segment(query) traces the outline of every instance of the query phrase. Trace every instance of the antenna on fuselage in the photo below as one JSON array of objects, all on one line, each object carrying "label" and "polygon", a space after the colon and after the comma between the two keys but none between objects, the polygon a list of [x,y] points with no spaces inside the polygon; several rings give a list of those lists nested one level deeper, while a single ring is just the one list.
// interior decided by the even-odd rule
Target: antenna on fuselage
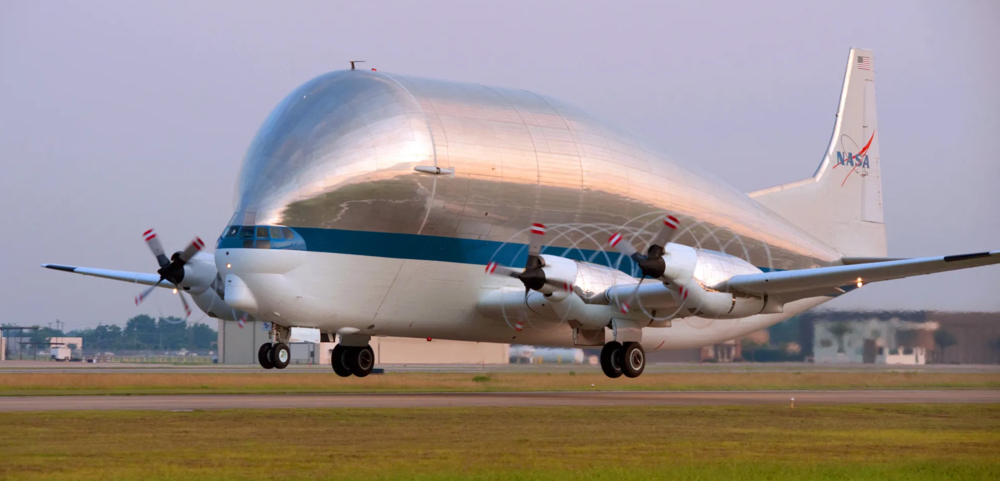
[{"label": "antenna on fuselage", "polygon": [[355,70],[355,63],[363,63],[366,61],[362,60],[352,60],[350,61],[349,61],[351,65],[351,70]]}]

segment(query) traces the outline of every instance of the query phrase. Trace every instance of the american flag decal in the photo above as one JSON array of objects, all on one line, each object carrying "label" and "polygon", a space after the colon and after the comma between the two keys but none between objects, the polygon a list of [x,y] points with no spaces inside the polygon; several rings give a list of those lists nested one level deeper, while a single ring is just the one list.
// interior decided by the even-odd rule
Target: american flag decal
[{"label": "american flag decal", "polygon": [[858,56],[857,61],[858,69],[865,70],[870,70],[871,68],[870,57],[864,56]]}]

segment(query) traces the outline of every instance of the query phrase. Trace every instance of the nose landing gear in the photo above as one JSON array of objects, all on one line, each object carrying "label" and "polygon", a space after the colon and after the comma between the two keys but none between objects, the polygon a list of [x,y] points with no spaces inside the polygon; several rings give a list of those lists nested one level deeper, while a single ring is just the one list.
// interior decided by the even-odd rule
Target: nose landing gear
[{"label": "nose landing gear", "polygon": [[261,367],[265,369],[272,369],[275,367],[273,362],[271,360],[271,352],[272,344],[266,343],[261,345],[258,351],[258,360]]},{"label": "nose landing gear", "polygon": [[613,341],[606,344],[602,350],[600,358],[602,370],[609,378],[617,378],[623,375],[630,378],[638,377],[644,371],[645,365],[645,357],[643,348],[638,342],[627,342],[623,344]]},{"label": "nose landing gear", "polygon": [[271,368],[283,369],[287,367],[290,361],[290,351],[288,346],[283,343],[279,342],[274,344],[270,343],[266,343],[261,345],[258,351],[258,361],[261,367],[265,369],[273,369]]}]

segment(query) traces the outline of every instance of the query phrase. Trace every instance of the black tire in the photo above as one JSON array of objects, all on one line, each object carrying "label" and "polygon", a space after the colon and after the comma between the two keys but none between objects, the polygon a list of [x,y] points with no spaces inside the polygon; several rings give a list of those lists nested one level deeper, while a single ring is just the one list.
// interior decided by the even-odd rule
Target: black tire
[{"label": "black tire", "polygon": [[620,361],[622,359],[621,355],[622,347],[620,343],[612,341],[606,344],[602,350],[600,358],[601,362],[601,367],[604,374],[610,378],[618,378],[623,374]]},{"label": "black tire", "polygon": [[290,351],[288,346],[283,343],[278,343],[273,346],[271,353],[271,360],[275,368],[279,369],[283,369],[287,367],[290,361]]},{"label": "black tire", "polygon": [[260,346],[258,353],[258,360],[261,367],[265,369],[272,369],[275,367],[271,359],[271,354],[272,344],[266,343]]},{"label": "black tire", "polygon": [[369,345],[362,347],[354,347],[350,348],[347,356],[352,374],[358,377],[364,377],[371,373],[374,367],[375,359],[373,351]]},{"label": "black tire", "polygon": [[341,377],[348,377],[352,375],[350,367],[347,361],[347,356],[351,349],[337,344],[334,348],[331,354],[331,362],[334,372]]},{"label": "black tire", "polygon": [[619,360],[622,372],[626,376],[630,378],[638,377],[644,371],[645,365],[645,357],[643,348],[638,342],[629,342],[624,344],[624,348],[620,352],[621,357]]}]

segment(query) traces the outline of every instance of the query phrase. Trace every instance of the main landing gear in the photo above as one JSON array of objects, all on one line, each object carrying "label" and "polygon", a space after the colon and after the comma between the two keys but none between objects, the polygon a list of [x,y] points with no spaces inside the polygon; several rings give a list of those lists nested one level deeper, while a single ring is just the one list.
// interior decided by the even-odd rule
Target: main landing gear
[{"label": "main landing gear", "polygon": [[283,369],[288,366],[290,359],[290,351],[288,346],[283,343],[279,342],[274,344],[266,343],[261,345],[258,352],[258,360],[260,365],[265,369],[273,369],[271,368]]},{"label": "main landing gear", "polygon": [[360,347],[350,347],[337,344],[332,351],[331,360],[332,367],[336,374],[342,377],[346,377],[353,375],[360,377],[364,377],[371,373],[373,369],[375,356],[371,347],[367,345]]},{"label": "main landing gear", "polygon": [[627,342],[623,344],[614,341],[606,344],[602,350],[600,358],[602,370],[609,378],[617,378],[624,374],[627,377],[634,378],[639,376],[643,371],[645,367],[645,357],[643,348],[638,342]]}]

